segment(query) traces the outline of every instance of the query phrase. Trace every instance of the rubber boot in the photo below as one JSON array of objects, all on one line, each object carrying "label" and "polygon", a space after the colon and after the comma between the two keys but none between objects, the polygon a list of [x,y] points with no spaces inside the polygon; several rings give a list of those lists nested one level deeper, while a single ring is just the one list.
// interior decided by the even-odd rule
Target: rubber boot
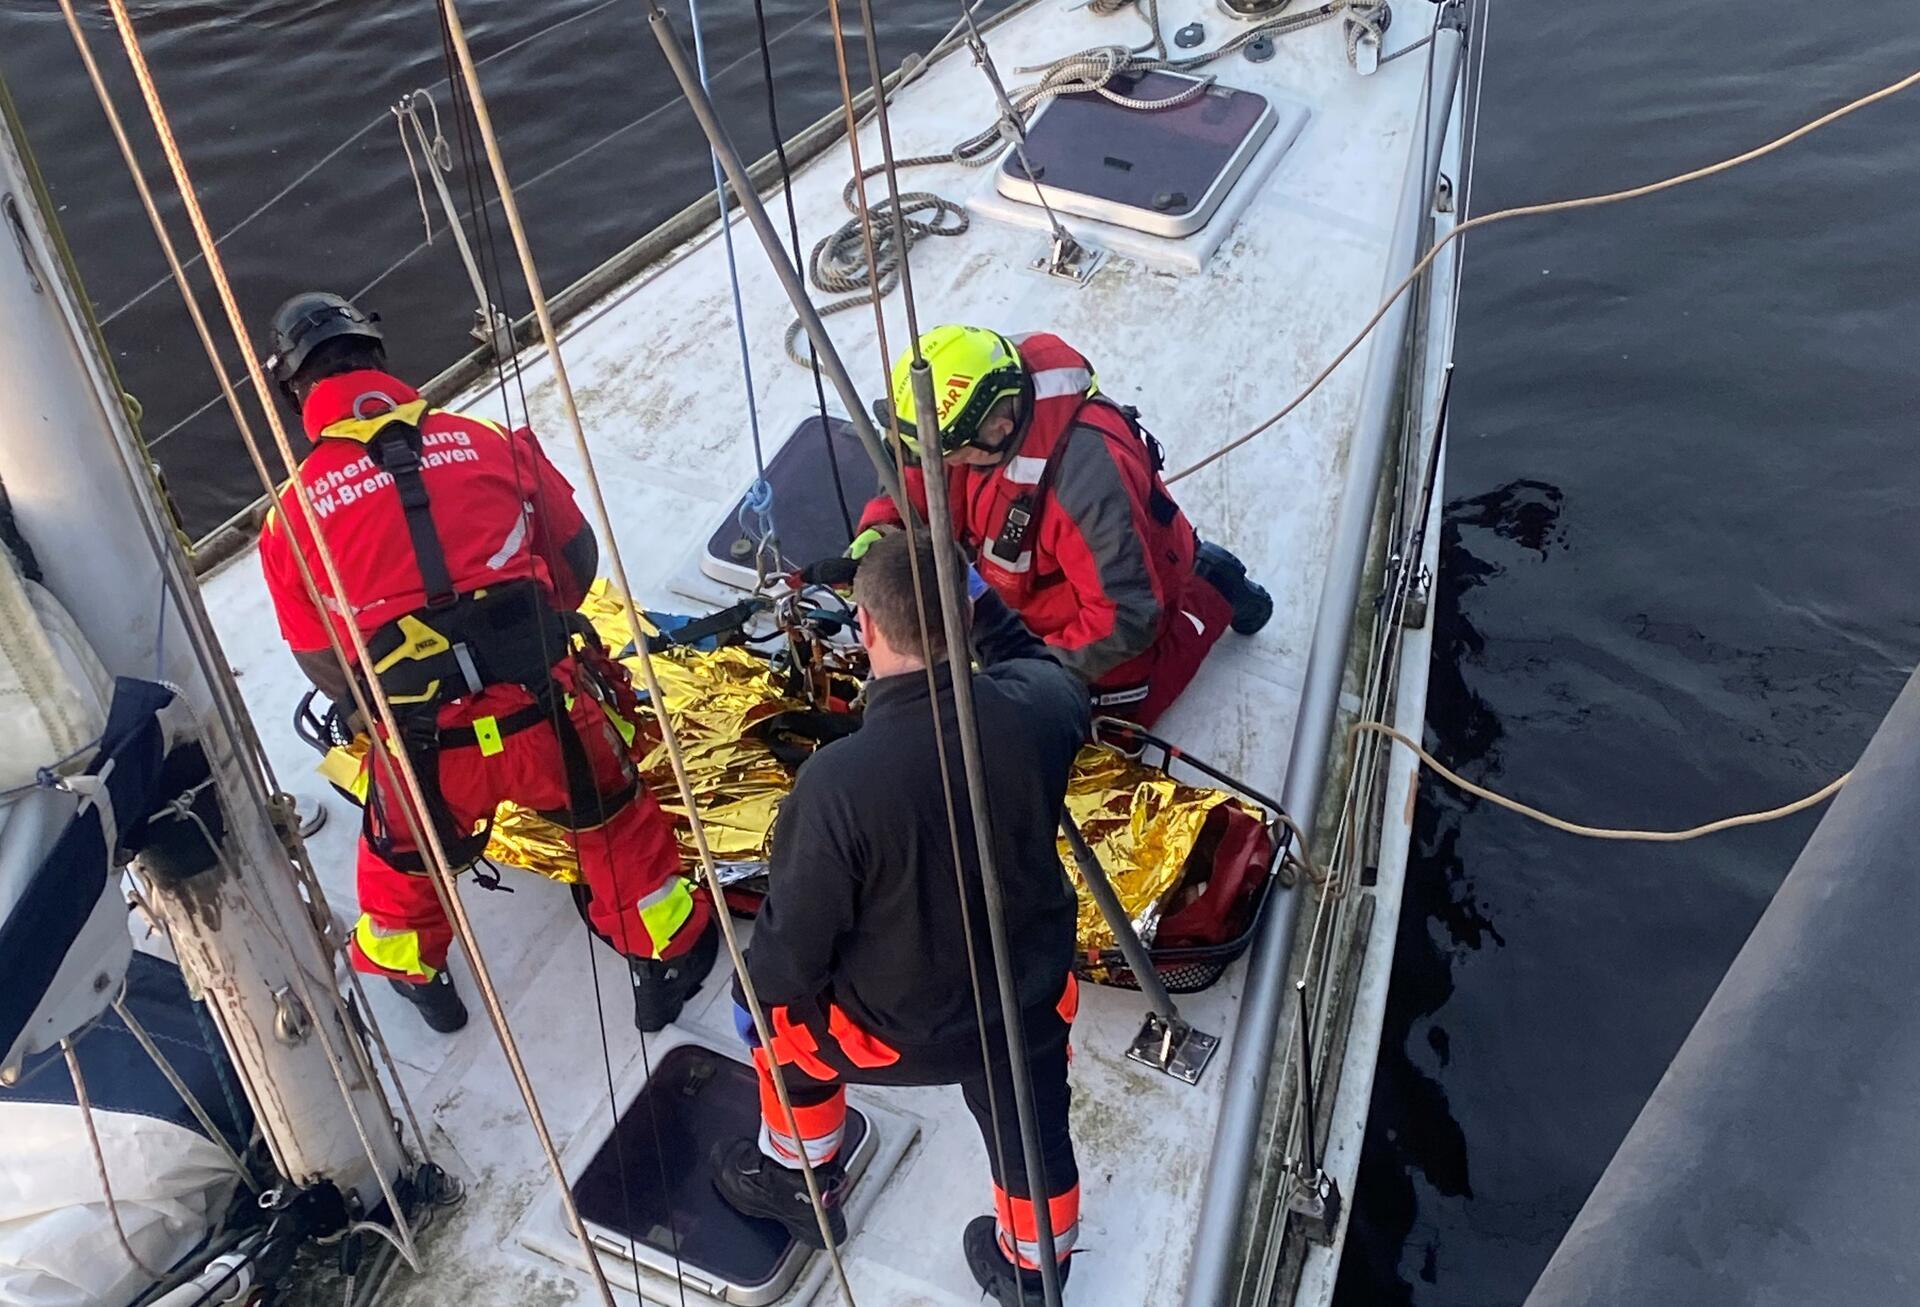
[{"label": "rubber boot", "polygon": [[1248,578],[1244,563],[1222,546],[1203,541],[1197,548],[1194,563],[1195,573],[1221,593],[1232,606],[1231,629],[1241,635],[1251,635],[1263,628],[1271,618],[1273,607],[1271,596],[1265,589]]},{"label": "rubber boot", "polygon": [[[783,1166],[766,1156],[752,1139],[737,1139],[716,1144],[710,1157],[714,1187],[727,1204],[744,1215],[777,1220],[797,1243],[816,1250],[826,1249],[802,1171]],[[848,1232],[842,1202],[847,1178],[838,1161],[815,1165],[814,1170],[835,1244],[843,1243]]]},{"label": "rubber boot", "polygon": [[[969,1267],[979,1285],[992,1301],[1007,1307],[1044,1307],[1045,1297],[1039,1271],[1016,1267],[1000,1247],[996,1218],[990,1215],[975,1217],[966,1227],[963,1237],[963,1249]],[[1059,1279],[1063,1289],[1069,1276],[1071,1261],[1069,1257],[1059,1262]]]},{"label": "rubber boot", "polygon": [[389,977],[390,986],[416,1008],[428,1026],[437,1033],[450,1034],[464,1028],[468,1018],[466,1007],[453,985],[450,971],[442,969],[429,981],[417,983]]},{"label": "rubber boot", "polygon": [[677,1020],[687,1000],[697,993],[716,959],[719,945],[718,924],[710,919],[700,937],[687,952],[666,960],[629,959],[636,1028],[643,1033],[656,1033]]}]

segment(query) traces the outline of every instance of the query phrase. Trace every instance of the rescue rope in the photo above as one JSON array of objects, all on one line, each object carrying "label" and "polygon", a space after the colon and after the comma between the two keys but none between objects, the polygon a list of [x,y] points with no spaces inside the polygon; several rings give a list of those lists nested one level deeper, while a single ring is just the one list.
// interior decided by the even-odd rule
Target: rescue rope
[{"label": "rescue rope", "polygon": [[1765,157],[1845,117],[1920,84],[1920,70],[1824,114],[1763,145],[1723,160],[1649,183],[1615,191],[1509,208],[1466,219],[1441,237],[1390,292],[1352,340],[1284,407],[1241,435],[1165,479],[1170,484],[1199,471],[1257,438],[1299,408],[1368,337],[1397,301],[1416,282],[1443,250],[1471,230],[1518,218],[1542,216],[1598,207],[1643,198],[1721,174]]},{"label": "rescue rope", "polygon": [[[138,195],[210,365],[222,384],[222,392],[236,425],[246,438],[254,465],[270,496],[273,492],[273,479],[258,454],[250,423],[231,382],[226,379],[209,326],[127,136],[123,120],[107,88],[71,0],[60,0],[63,16]],[[349,975],[364,1023],[373,1036],[422,1161],[431,1157],[417,1115],[382,1030],[374,1016],[357,975]],[[317,913],[331,921],[331,910],[300,833],[291,798],[276,824]],[[263,747],[250,729],[247,734],[271,784],[279,789]],[[303,558],[299,565],[311,593],[317,595]]]},{"label": "rescue rope", "polygon": [[85,1078],[71,1039],[62,1039],[61,1046],[91,1150],[97,1178],[101,1186],[108,1212],[119,1246],[132,1265],[154,1282],[164,1279],[164,1274],[150,1266],[133,1248],[121,1219],[116,1198],[111,1183]]},{"label": "rescue rope", "polygon": [[[298,464],[257,355],[248,345],[246,324],[155,83],[124,0],[106,0],[230,326],[239,345],[252,385],[290,478],[290,484],[333,593],[347,594],[334,555],[321,530],[309,491],[297,473]],[[607,1307],[616,1306],[594,1245],[578,1213],[562,1165],[466,910],[455,888],[450,864],[435,823],[416,821],[413,813],[406,814],[449,920],[469,954],[481,996],[551,1170],[560,1185],[562,1207],[586,1255],[589,1270]],[[378,764],[394,767],[410,804],[420,812],[429,811],[423,786],[406,749],[377,753]],[[391,739],[403,738],[386,692],[375,683],[372,687],[372,706]],[[360,666],[373,666],[363,635],[352,621],[343,625]],[[350,685],[354,682],[350,664],[329,621],[329,643]],[[323,597],[304,559],[298,567],[317,604]],[[258,471],[266,469],[249,427],[243,429]],[[381,1186],[398,1218],[399,1206],[386,1176],[380,1175]],[[354,685],[354,701],[371,722],[374,718],[359,687]]]},{"label": "rescue rope", "polygon": [[1563,833],[1599,840],[1652,843],[1674,843],[1690,841],[1732,829],[1772,822],[1798,814],[1826,801],[1838,793],[1852,776],[1850,769],[1810,794],[1773,808],[1726,817],[1682,829],[1670,830],[1600,827],[1573,822],[1511,798],[1469,780],[1446,766],[1410,737],[1384,722],[1368,721],[1353,724],[1349,736],[1372,732],[1382,735],[1413,752],[1425,766],[1457,789]]},{"label": "rescue rope", "polygon": [[[441,0],[442,13],[458,58],[471,106],[552,367],[557,392],[572,433],[599,531],[605,536],[614,580],[639,653],[644,681],[656,714],[713,906],[713,912],[763,1047],[784,1119],[796,1138],[803,1137],[777,1057],[770,1024],[747,971],[689,777],[681,743],[665,707],[665,698],[652,657],[651,644],[639,614],[561,350],[547,300],[505,165],[455,0]],[[817,1175],[803,1148],[800,1168],[838,1284],[850,1305],[855,1301],[827,1215]],[[592,1245],[576,1216],[576,1229],[586,1247]],[[596,1257],[593,1262],[596,1278],[605,1290]]]}]

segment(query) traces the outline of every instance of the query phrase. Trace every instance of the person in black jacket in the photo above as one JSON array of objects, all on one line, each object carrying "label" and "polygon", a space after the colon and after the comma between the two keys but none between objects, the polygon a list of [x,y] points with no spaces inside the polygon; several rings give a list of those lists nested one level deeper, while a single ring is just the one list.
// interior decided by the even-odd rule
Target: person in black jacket
[{"label": "person in black jacket", "polygon": [[[764,1006],[795,1111],[796,1139],[773,1091],[766,1048],[752,1049],[761,1079],[762,1124],[758,1141],[738,1138],[715,1149],[715,1186],[735,1209],[780,1220],[798,1241],[823,1247],[799,1168],[802,1150],[820,1177],[836,1242],[842,1235],[840,1147],[848,1084],[959,1085],[983,1135],[993,1175],[995,1213],[970,1222],[962,1242],[976,1279],[999,1301],[1040,1301],[1033,1195],[1047,1196],[1063,1279],[1079,1219],[1078,1177],[1069,1130],[1068,1041],[1078,995],[1074,975],[1076,901],[1055,846],[1070,769],[1091,725],[1088,692],[992,591],[976,584],[971,636],[982,667],[972,674],[1015,984],[1022,1010],[1046,1175],[1036,1184],[1025,1171],[986,925],[986,908],[962,769],[950,661],[942,638],[930,542],[885,536],[862,558],[852,591],[872,673],[862,729],[819,750],[801,770],[775,826],[769,892],[756,924],[747,970]],[[955,866],[932,715],[941,715],[959,834],[960,866]],[[924,595],[917,600],[911,570],[916,545]],[[974,992],[968,952],[976,959],[984,992]],[[737,1022],[751,1044],[752,1027],[741,1010]],[[932,648],[921,646],[922,615]]]}]

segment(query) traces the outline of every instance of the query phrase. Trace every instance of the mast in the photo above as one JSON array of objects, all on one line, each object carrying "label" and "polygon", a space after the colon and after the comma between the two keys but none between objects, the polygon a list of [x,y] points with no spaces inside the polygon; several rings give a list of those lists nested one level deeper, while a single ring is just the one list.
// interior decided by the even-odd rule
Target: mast
[{"label": "mast", "polygon": [[271,815],[269,787],[256,761],[253,730],[192,578],[191,567],[59,239],[23,134],[0,87],[0,471],[21,531],[38,553],[46,588],[65,605],[110,674],[168,682],[192,708],[226,829],[213,866],[180,880],[145,875],[146,902],[167,931],[190,986],[205,998],[244,1085],[279,1172],[298,1186],[330,1181],[367,1210],[381,1202],[381,1185],[410,1168],[389,1103],[357,1029],[342,1015],[331,952]]}]

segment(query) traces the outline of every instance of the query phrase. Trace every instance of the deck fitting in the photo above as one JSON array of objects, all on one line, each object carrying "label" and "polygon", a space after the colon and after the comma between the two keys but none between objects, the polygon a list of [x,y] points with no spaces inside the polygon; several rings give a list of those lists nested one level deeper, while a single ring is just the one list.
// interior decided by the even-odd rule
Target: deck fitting
[{"label": "deck fitting", "polygon": [[1062,230],[1053,237],[1048,251],[1030,262],[1028,269],[1083,286],[1091,279],[1105,260],[1106,251],[1081,243]]},{"label": "deck fitting", "polygon": [[1331,1244],[1340,1219],[1342,1208],[1341,1194],[1336,1181],[1324,1171],[1316,1168],[1309,1176],[1296,1175],[1286,1202],[1286,1212],[1308,1241],[1323,1246]]},{"label": "deck fitting", "polygon": [[1150,1014],[1127,1051],[1127,1059],[1146,1065],[1188,1085],[1197,1084],[1218,1048],[1219,1037],[1198,1030],[1177,1017],[1169,1019],[1156,1014]]}]

